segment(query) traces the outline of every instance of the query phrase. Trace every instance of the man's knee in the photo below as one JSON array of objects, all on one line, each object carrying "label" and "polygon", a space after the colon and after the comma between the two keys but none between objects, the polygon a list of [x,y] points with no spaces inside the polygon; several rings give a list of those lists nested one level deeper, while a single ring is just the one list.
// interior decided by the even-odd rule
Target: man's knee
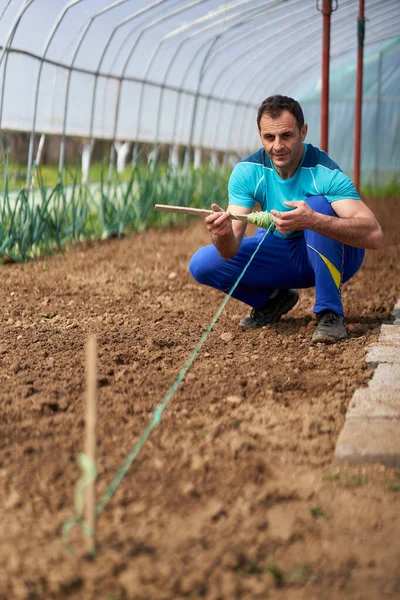
[{"label": "man's knee", "polygon": [[332,216],[337,216],[331,205],[324,195],[319,195],[317,196],[311,196],[306,199],[307,204],[316,212],[327,215]]},{"label": "man's knee", "polygon": [[189,271],[192,276],[198,283],[206,285],[209,284],[210,276],[210,261],[207,260],[206,255],[207,255],[206,248],[201,248],[194,253],[189,264]]}]

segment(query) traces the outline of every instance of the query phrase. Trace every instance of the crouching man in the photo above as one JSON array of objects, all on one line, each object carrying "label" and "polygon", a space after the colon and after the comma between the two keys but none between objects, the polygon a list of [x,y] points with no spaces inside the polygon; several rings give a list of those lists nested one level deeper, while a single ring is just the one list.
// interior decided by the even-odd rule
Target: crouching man
[{"label": "crouching man", "polygon": [[229,204],[226,211],[214,203],[212,207],[216,212],[206,217],[205,222],[213,243],[196,251],[190,263],[190,272],[197,281],[227,293],[239,277],[265,232],[261,228],[251,237],[244,237],[246,223],[231,218],[231,213],[249,214],[257,201],[263,211],[270,211],[274,218],[274,231],[266,236],[245,274],[232,296],[253,308],[250,313],[239,322],[243,329],[259,328],[276,322],[296,305],[299,299],[296,289],[315,287],[316,298],[314,308],[319,323],[312,338],[313,342],[333,343],[346,340],[341,294],[342,284],[350,279],[360,269],[366,249],[379,249],[383,244],[383,233],[372,211],[364,204],[352,182],[325,152],[305,142],[307,130],[302,110],[298,102],[288,97],[277,95],[265,99],[258,110],[256,123],[263,147],[234,166],[229,182]]}]

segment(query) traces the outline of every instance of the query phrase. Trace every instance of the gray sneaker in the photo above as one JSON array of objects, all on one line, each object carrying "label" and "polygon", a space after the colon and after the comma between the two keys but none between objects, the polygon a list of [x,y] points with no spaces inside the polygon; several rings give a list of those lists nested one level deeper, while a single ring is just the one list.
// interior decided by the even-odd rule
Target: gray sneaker
[{"label": "gray sneaker", "polygon": [[253,308],[249,316],[244,317],[240,322],[240,326],[244,329],[251,329],[263,327],[269,324],[277,323],[283,315],[290,311],[296,304],[298,302],[299,296],[296,290],[291,289],[287,290],[279,290],[275,297],[269,300],[259,309],[255,309]]},{"label": "gray sneaker", "polygon": [[321,343],[330,344],[346,340],[347,336],[346,330],[344,324],[344,317],[330,310],[321,312],[317,315],[318,323],[312,338],[312,343]]}]

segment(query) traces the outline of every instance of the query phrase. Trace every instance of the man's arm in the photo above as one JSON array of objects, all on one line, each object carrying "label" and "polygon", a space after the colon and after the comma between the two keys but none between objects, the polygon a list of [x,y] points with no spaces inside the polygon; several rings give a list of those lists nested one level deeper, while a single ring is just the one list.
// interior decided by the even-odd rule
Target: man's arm
[{"label": "man's arm", "polygon": [[206,217],[205,222],[207,228],[211,235],[212,241],[221,256],[226,259],[232,258],[238,251],[244,235],[247,224],[244,222],[236,220],[232,220],[230,214],[249,214],[251,210],[238,205],[230,204],[226,211],[216,204],[212,204],[212,209],[215,213]]},{"label": "man's arm", "polygon": [[295,208],[293,210],[283,213],[273,210],[271,212],[275,217],[276,228],[280,233],[285,234],[293,230],[300,230],[309,229],[338,241],[354,247],[369,249],[380,249],[383,245],[383,232],[373,212],[366,206],[362,200],[350,199],[343,199],[332,202],[332,207],[339,218],[321,214],[311,209],[305,201],[285,202],[287,206]]}]

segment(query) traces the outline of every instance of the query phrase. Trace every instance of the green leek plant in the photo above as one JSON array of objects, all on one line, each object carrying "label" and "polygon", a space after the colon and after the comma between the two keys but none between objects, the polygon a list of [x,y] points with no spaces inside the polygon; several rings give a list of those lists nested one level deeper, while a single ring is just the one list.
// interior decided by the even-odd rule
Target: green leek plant
[{"label": "green leek plant", "polygon": [[182,221],[185,217],[171,213],[154,212],[154,204],[159,203],[198,207],[210,207],[213,202],[226,206],[227,186],[229,172],[224,170],[210,170],[206,168],[182,170],[160,163],[149,165],[139,162],[132,167],[129,178],[115,173],[111,181],[107,181],[103,167],[100,183],[79,184],[79,169],[74,174],[68,173],[68,186],[60,182],[51,188],[45,186],[39,169],[35,169],[33,180],[35,184],[30,190],[22,189],[17,192],[9,190],[6,158],[4,184],[4,193],[0,197],[0,259],[23,262],[64,249],[86,239],[99,239],[111,236],[121,237],[125,233],[142,231],[150,226],[165,226],[173,222]]}]

